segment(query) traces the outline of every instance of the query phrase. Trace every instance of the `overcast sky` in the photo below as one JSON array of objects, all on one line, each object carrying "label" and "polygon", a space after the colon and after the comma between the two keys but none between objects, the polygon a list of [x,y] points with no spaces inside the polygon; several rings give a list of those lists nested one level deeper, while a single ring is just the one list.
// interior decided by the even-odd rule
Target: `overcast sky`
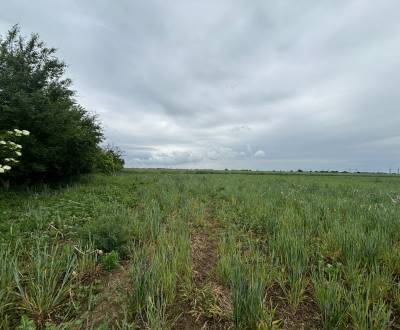
[{"label": "overcast sky", "polygon": [[109,1],[0,0],[0,34],[4,34],[13,24],[19,23],[24,34],[37,32],[47,44],[58,49],[58,54],[68,65],[68,76],[72,78],[79,102],[89,110],[97,113],[105,129],[108,141],[125,149],[127,166],[139,167],[289,169],[386,170],[400,166],[400,1],[330,0],[297,1],[273,0],[135,0]]}]

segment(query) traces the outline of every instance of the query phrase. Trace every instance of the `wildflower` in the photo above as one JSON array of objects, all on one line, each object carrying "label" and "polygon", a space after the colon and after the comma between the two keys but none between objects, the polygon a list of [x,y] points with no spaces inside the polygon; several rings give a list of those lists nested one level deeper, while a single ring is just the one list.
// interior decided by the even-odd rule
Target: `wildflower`
[{"label": "wildflower", "polygon": [[27,130],[22,130],[22,135],[29,136],[30,134],[31,133]]},{"label": "wildflower", "polygon": [[0,165],[0,173],[4,173],[5,172],[4,167],[3,169]]},{"label": "wildflower", "polygon": [[6,143],[6,141],[2,140],[0,140],[0,144],[5,145]]},{"label": "wildflower", "polygon": [[16,149],[20,149],[23,147],[19,144],[17,144],[12,141],[9,141],[8,143],[12,148]]},{"label": "wildflower", "polygon": [[4,165],[3,168],[5,170],[11,170],[11,166],[7,165]]},{"label": "wildflower", "polygon": [[15,151],[15,153],[16,155],[20,156],[23,154],[19,151]]}]

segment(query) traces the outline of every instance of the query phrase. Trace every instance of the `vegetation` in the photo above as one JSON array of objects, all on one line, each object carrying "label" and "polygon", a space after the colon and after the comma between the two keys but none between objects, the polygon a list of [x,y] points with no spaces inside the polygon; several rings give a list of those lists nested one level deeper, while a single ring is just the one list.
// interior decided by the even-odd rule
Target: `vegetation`
[{"label": "vegetation", "polygon": [[108,145],[108,146],[99,149],[98,154],[98,158],[96,168],[101,172],[109,174],[115,174],[119,171],[123,169],[125,163],[123,157],[123,152],[117,147],[112,146]]},{"label": "vegetation", "polygon": [[283,174],[214,172],[203,174],[182,171],[126,170],[114,176],[96,175],[81,176],[80,181],[58,190],[43,187],[0,192],[0,327],[25,329],[138,328],[161,329],[191,327],[254,329],[295,329],[304,328],[345,329],[386,329],[399,327],[400,305],[400,222],[399,213],[400,177],[385,175],[321,175],[305,173]]},{"label": "vegetation", "polygon": [[20,137],[25,136],[29,136],[30,132],[26,130],[22,130],[14,129],[15,130],[10,130],[0,135],[0,182],[4,187],[8,187],[9,183],[8,178],[8,173],[18,165],[19,161],[18,159],[22,154],[21,150],[22,146],[16,142]]},{"label": "vegetation", "polygon": [[[23,183],[46,179],[57,179],[78,174],[90,172],[96,168],[106,172],[110,172],[120,169],[123,165],[121,154],[114,149],[107,148],[103,149],[98,146],[103,138],[102,130],[95,117],[78,104],[74,98],[75,93],[71,88],[71,80],[65,77],[66,64],[56,57],[56,50],[45,45],[35,33],[27,39],[20,35],[18,26],[14,26],[4,38],[0,38],[0,133],[10,131],[31,132],[30,137],[19,141],[24,150],[19,163],[15,170],[8,173],[8,177],[16,182]],[[0,164],[4,165],[4,158],[0,154]],[[5,164],[7,169],[11,164]]]}]

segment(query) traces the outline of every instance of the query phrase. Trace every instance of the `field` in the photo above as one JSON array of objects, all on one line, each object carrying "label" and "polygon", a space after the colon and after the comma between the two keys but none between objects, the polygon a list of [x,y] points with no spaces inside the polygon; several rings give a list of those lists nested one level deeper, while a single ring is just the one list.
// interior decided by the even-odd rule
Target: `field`
[{"label": "field", "polygon": [[91,175],[58,189],[45,187],[0,192],[0,328],[41,329],[202,329],[375,329],[400,328],[400,177],[395,175],[337,175],[210,172],[140,170],[126,170],[117,176]]}]

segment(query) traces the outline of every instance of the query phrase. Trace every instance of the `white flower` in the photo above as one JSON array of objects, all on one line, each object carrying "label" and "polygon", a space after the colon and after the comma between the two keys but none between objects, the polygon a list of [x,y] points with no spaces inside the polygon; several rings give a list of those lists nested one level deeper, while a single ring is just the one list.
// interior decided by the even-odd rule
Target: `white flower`
[{"label": "white flower", "polygon": [[4,165],[3,168],[5,170],[11,170],[11,166],[7,165]]},{"label": "white flower", "polygon": [[22,130],[22,134],[26,136],[29,136],[30,134],[31,133],[27,130]]},{"label": "white flower", "polygon": [[5,171],[0,165],[0,173],[4,173]]},{"label": "white flower", "polygon": [[19,151],[15,151],[15,153],[16,155],[20,156],[23,154]]},{"label": "white flower", "polygon": [[0,140],[0,144],[5,145],[6,143],[6,141],[2,140]]}]

